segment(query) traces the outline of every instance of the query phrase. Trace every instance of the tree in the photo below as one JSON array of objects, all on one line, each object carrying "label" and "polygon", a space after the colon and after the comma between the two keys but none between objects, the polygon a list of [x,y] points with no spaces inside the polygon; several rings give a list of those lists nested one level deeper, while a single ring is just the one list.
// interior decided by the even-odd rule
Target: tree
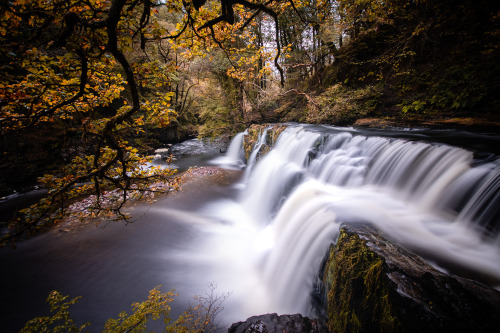
[{"label": "tree", "polygon": [[[83,194],[94,193],[95,199],[88,208],[92,214],[110,213],[122,218],[121,209],[131,192],[151,192],[150,183],[161,180],[169,181],[173,170],[147,169],[141,167],[149,160],[138,155],[137,150],[127,144],[126,134],[138,130],[147,123],[165,127],[176,114],[168,107],[171,94],[163,93],[157,89],[168,83],[168,68],[156,61],[131,63],[127,56],[138,43],[144,51],[147,44],[156,41],[164,31],[153,17],[158,5],[150,1],[103,0],[43,1],[20,1],[2,2],[0,9],[0,70],[3,78],[0,84],[0,129],[2,136],[27,133],[37,127],[59,125],[79,134],[87,154],[76,154],[58,176],[46,175],[40,181],[49,188],[48,196],[24,212],[25,216],[15,224],[11,236],[47,226],[61,218],[69,202]],[[112,202],[104,197],[104,190],[119,189],[122,194]],[[110,115],[104,115],[102,110],[116,104]],[[140,91],[149,90],[147,96]]]},{"label": "tree", "polygon": [[[230,294],[216,294],[216,285],[210,284],[208,290],[203,294],[195,297],[196,305],[190,307],[176,320],[172,321],[170,317],[170,304],[177,294],[172,290],[162,293],[159,286],[149,291],[147,300],[132,304],[132,313],[121,312],[117,318],[111,318],[106,321],[103,332],[135,332],[139,333],[147,331],[147,324],[152,320],[163,320],[164,332],[202,333],[200,332],[214,333],[222,328],[218,326],[217,317],[222,310],[224,301],[228,298]],[[81,332],[92,324],[88,323],[77,326],[71,316],[69,308],[78,302],[80,297],[68,300],[69,296],[65,296],[56,291],[52,291],[47,299],[51,309],[51,316],[37,317],[29,320],[20,332],[24,333],[41,332]]]},{"label": "tree", "polygon": [[[170,183],[166,190],[177,187],[173,169],[144,169],[148,161],[127,140],[134,133],[142,132],[147,126],[167,126],[189,103],[193,83],[179,75],[179,57],[190,60],[197,56],[205,56],[212,48],[220,47],[231,63],[227,75],[236,92],[235,105],[244,118],[244,80],[264,77],[270,73],[267,64],[271,58],[283,83],[284,73],[279,62],[283,53],[278,18],[288,7],[299,8],[303,2],[272,0],[268,1],[226,0],[215,1],[197,0],[190,2],[175,0],[160,1],[142,0],[74,0],[38,1],[18,0],[0,4],[0,127],[0,135],[7,141],[14,136],[24,136],[37,129],[46,128],[48,132],[58,128],[78,139],[81,148],[68,155],[69,163],[53,174],[43,176],[40,180],[49,190],[47,197],[23,212],[23,216],[12,225],[12,231],[5,241],[25,233],[49,226],[65,215],[69,203],[83,195],[94,194],[92,202],[86,209],[89,215],[109,214],[116,218],[127,218],[121,211],[130,195],[157,192],[150,184],[159,181]],[[255,37],[247,27],[254,27],[268,18],[274,27],[275,49],[270,51],[260,42],[254,44]],[[165,11],[170,15],[169,22],[161,21]],[[106,196],[105,191],[117,190],[113,196]],[[9,151],[5,150],[2,158],[8,158]]]}]

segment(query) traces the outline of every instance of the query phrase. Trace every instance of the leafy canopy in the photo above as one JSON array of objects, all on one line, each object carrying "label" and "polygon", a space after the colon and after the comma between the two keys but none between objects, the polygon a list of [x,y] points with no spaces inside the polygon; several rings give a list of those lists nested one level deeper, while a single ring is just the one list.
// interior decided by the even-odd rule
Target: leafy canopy
[{"label": "leafy canopy", "polygon": [[[186,58],[205,55],[212,48],[223,47],[229,56],[241,51],[241,47],[226,47],[237,38],[251,39],[250,35],[239,32],[252,22],[257,13],[263,12],[277,21],[275,9],[279,2],[249,2],[244,0],[209,2],[171,0],[163,1],[137,0],[72,0],[38,1],[17,0],[0,3],[0,136],[24,135],[37,128],[61,128],[80,137],[83,153],[74,154],[70,163],[56,174],[43,176],[40,181],[49,189],[48,196],[39,203],[24,211],[24,215],[13,224],[11,235],[4,240],[13,239],[21,234],[49,226],[63,217],[69,203],[83,195],[94,194],[94,200],[86,209],[92,216],[106,214],[120,218],[126,218],[120,211],[130,195],[157,192],[150,185],[157,182],[168,182],[167,191],[177,187],[177,181],[172,178],[176,170],[143,167],[151,160],[141,156],[126,140],[134,133],[139,133],[147,127],[166,127],[177,116],[170,104],[173,93],[169,90],[177,69],[168,56],[170,51],[179,52]],[[237,62],[246,65],[256,61],[259,55],[247,59],[239,58]],[[161,19],[162,11],[170,14],[170,23]],[[234,69],[233,75],[243,77],[243,72]],[[119,190],[110,197],[105,191]],[[249,51],[269,56],[254,48]],[[278,44],[276,60],[281,52]]]}]

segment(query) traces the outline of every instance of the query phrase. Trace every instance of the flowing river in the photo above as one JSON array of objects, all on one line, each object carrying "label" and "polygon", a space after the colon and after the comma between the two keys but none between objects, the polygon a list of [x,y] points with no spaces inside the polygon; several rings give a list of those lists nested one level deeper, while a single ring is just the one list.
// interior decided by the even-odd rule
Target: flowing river
[{"label": "flowing river", "polygon": [[232,169],[231,175],[218,182],[199,182],[174,195],[163,198],[152,205],[138,204],[130,208],[134,224],[113,223],[103,227],[88,226],[64,233],[48,233],[19,243],[17,250],[1,249],[2,283],[0,318],[2,331],[13,332],[21,328],[26,320],[46,313],[48,307],[44,302],[50,290],[56,289],[73,297],[84,296],[72,311],[78,322],[92,321],[91,331],[99,331],[107,318],[116,316],[121,311],[129,311],[131,302],[143,300],[149,290],[158,285],[165,291],[174,288],[179,295],[173,305],[172,318],[186,309],[194,296],[204,293],[212,283],[217,286],[216,294],[230,293],[220,318],[227,326],[250,316],[270,312],[311,314],[311,299],[321,262],[329,246],[335,239],[341,223],[371,223],[406,247],[423,255],[436,266],[458,272],[466,272],[500,281],[500,162],[498,155],[499,136],[452,131],[402,130],[360,130],[322,126],[292,125],[282,133],[269,153],[257,160],[259,149],[266,140],[265,129],[248,161],[243,160],[242,143],[245,133],[237,135],[224,155],[213,149],[199,151],[188,161],[199,164],[211,163]]}]

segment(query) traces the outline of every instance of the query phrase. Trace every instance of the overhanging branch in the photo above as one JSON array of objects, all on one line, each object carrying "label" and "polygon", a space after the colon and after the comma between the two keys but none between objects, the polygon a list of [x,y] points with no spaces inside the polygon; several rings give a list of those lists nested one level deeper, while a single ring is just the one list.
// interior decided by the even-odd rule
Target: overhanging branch
[{"label": "overhanging branch", "polygon": [[[222,11],[221,15],[207,22],[197,29],[198,31],[205,28],[210,28],[211,30],[214,25],[222,22],[226,22],[232,25],[235,20],[232,5],[239,4],[249,9],[257,11],[244,23],[243,27],[246,27],[261,11],[273,18],[275,25],[275,39],[277,52],[273,62],[280,74],[280,80],[282,87],[284,84],[284,72],[279,63],[279,59],[281,55],[280,32],[279,27],[278,14],[272,9],[267,6],[275,0],[270,0],[264,4],[251,2],[246,0],[220,0]],[[205,0],[193,0],[193,4],[197,10],[205,3]]]}]

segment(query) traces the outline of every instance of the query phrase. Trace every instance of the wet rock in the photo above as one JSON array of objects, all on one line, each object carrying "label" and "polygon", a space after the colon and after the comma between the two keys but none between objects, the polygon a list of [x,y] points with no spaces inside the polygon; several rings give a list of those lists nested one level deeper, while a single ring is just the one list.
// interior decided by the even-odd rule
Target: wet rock
[{"label": "wet rock", "polygon": [[248,160],[254,148],[254,146],[257,142],[262,132],[267,128],[268,128],[267,134],[265,139],[265,143],[261,147],[258,156],[259,158],[263,156],[269,152],[276,142],[280,134],[287,128],[287,124],[262,124],[264,125],[252,124],[248,129],[248,134],[244,138],[244,143],[243,143],[245,152],[246,160]]},{"label": "wet rock", "polygon": [[170,156],[171,152],[171,144],[166,145],[166,147],[162,148],[161,148],[154,150],[154,154],[159,155],[163,158]]},{"label": "wet rock", "polygon": [[299,314],[291,315],[284,315],[278,316],[276,313],[250,317],[246,321],[233,324],[231,326],[228,330],[229,333],[284,333],[282,332],[291,333],[328,333],[327,329],[316,320],[305,317]]},{"label": "wet rock", "polygon": [[344,226],[341,230],[337,243],[331,247],[323,278],[327,292],[327,305],[328,327],[331,332],[419,332],[424,331],[429,332],[497,332],[500,325],[500,292],[474,281],[444,273],[431,266],[420,257],[402,248],[368,226]]}]

